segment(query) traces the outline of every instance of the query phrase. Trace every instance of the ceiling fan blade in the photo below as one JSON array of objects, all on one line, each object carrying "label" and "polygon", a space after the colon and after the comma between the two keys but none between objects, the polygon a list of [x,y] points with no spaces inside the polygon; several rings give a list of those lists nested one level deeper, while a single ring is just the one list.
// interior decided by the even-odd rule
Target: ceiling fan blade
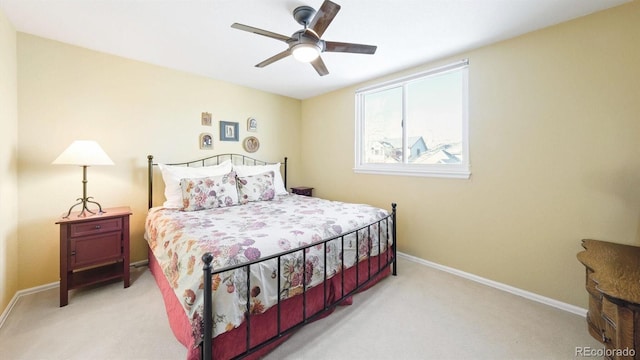
[{"label": "ceiling fan blade", "polygon": [[328,0],[325,0],[319,9],[310,23],[309,28],[314,32],[315,32],[318,38],[322,37],[323,34],[329,25],[337,14],[340,9],[340,5],[334,3]]},{"label": "ceiling fan blade", "polygon": [[288,49],[271,57],[263,61],[256,65],[254,66],[260,68],[261,68],[284,58],[290,55],[291,55],[291,53],[290,49]]},{"label": "ceiling fan blade", "polygon": [[320,76],[324,76],[328,74],[329,74],[329,72],[321,57],[319,55],[316,59],[311,62],[311,63],[314,68],[318,73]]},{"label": "ceiling fan blade", "polygon": [[230,26],[233,28],[245,31],[275,39],[280,40],[286,42],[292,39],[290,37],[254,27],[237,23],[234,23]]},{"label": "ceiling fan blade", "polygon": [[326,52],[337,52],[352,53],[369,54],[373,54],[377,51],[377,46],[358,44],[340,42],[324,41],[325,47],[324,46]]}]

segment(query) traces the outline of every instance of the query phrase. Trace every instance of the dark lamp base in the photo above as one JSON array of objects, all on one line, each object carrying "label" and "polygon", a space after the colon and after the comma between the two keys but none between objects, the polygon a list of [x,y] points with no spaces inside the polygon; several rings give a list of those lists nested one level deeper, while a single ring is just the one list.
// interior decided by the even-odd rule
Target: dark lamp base
[{"label": "dark lamp base", "polygon": [[[86,197],[84,198],[78,198],[77,200],[78,202],[71,207],[68,212],[63,218],[69,218],[72,211],[76,206],[82,205],[82,208],[80,212],[76,217],[85,217],[97,214],[101,214],[106,213],[102,209],[101,205],[97,202],[90,200],[93,197]],[[90,210],[87,206],[88,202],[94,204],[98,206],[97,212]]]}]

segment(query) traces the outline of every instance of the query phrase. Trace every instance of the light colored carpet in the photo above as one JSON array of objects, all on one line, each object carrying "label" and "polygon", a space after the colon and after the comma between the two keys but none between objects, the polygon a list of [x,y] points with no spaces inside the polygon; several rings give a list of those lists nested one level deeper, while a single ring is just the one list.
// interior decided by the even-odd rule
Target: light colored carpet
[{"label": "light colored carpet", "polygon": [[[266,359],[550,359],[575,359],[576,347],[602,348],[588,333],[585,320],[581,317],[430,268],[401,258],[399,262],[399,276],[387,278],[373,288],[354,297],[354,305],[339,308],[329,317],[309,325],[297,332],[293,337],[269,354]],[[143,267],[132,270],[132,286],[124,290],[121,282],[72,291],[69,306],[59,308],[58,288],[22,297],[13,309],[0,331],[0,359],[10,360],[19,359],[185,359],[185,349],[174,337],[169,327],[161,296],[148,269]]]}]

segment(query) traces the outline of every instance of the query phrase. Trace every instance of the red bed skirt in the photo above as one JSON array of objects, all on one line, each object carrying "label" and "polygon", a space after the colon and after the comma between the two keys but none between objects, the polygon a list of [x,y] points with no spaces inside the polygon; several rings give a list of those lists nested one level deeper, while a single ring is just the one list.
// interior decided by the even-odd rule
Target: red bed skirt
[{"label": "red bed skirt", "polygon": [[[161,291],[165,304],[170,326],[175,336],[187,349],[187,360],[195,360],[200,358],[200,350],[195,345],[190,322],[181,304],[167,280],[153,253],[149,250],[149,268],[155,279]],[[338,274],[325,282],[325,286],[319,285],[308,290],[306,295],[307,319],[324,309],[323,295],[326,287],[326,296],[327,304],[333,304],[342,297],[342,275]],[[245,351],[246,347],[246,321],[237,328],[214,337],[212,354],[214,359],[229,359]],[[274,306],[262,314],[251,315],[251,334],[250,345],[253,346],[277,335],[277,324],[278,308]],[[281,332],[303,321],[303,295],[299,295],[281,302]],[[344,272],[344,280],[345,294],[356,287],[356,277],[359,285],[365,283],[369,274],[378,271],[378,257],[372,257],[370,261],[360,261],[358,271],[353,267]],[[288,336],[283,336],[275,342],[251,354],[249,358],[255,359],[263,356],[288,338]],[[366,287],[366,289],[390,274],[390,266],[386,266]],[[347,298],[340,304],[351,304],[351,299]],[[317,318],[327,316],[331,312],[327,312]],[[381,258],[386,258],[387,253],[383,253]]]}]

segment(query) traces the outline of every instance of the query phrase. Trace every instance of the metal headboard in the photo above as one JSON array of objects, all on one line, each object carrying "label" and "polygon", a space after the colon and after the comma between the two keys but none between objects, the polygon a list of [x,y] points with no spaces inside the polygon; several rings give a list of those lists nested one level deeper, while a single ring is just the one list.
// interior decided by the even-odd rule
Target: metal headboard
[{"label": "metal headboard", "polygon": [[[275,164],[274,162],[270,162],[257,159],[241,154],[228,153],[224,154],[220,154],[190,161],[166,164],[166,165],[179,166],[200,166],[217,165],[224,161],[229,160],[234,164],[251,165],[262,165]],[[153,207],[153,166],[157,166],[159,164],[153,162],[154,155],[147,155],[148,163],[148,208]],[[283,167],[283,179],[285,190],[287,187],[287,157],[284,157]]]}]

